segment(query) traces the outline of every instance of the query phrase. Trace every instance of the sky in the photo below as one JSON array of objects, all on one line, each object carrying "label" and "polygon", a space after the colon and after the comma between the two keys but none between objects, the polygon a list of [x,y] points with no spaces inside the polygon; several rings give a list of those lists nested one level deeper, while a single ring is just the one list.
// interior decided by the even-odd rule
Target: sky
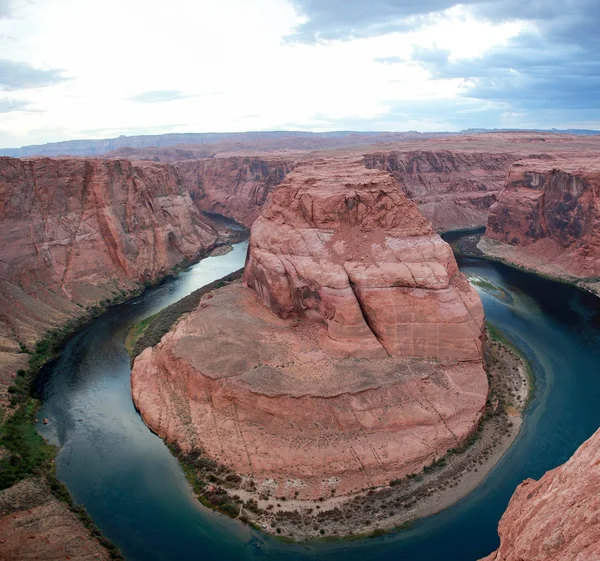
[{"label": "sky", "polygon": [[0,148],[63,140],[177,132],[226,132],[256,130],[313,130],[457,131],[467,128],[600,128],[600,0],[466,0],[459,4],[453,0],[168,0],[0,0]]}]

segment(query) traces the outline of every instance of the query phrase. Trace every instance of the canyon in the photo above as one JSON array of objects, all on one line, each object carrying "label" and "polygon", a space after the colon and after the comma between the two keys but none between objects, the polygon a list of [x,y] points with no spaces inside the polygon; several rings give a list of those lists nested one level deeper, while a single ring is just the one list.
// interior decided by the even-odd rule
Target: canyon
[{"label": "canyon", "polygon": [[24,159],[0,158],[0,237],[3,241],[0,257],[0,378],[5,388],[12,371],[26,367],[28,356],[24,351],[33,349],[47,331],[61,327],[66,321],[85,315],[91,307],[120,298],[131,291],[166,274],[181,262],[194,260],[218,241],[219,233],[194,205],[178,174],[174,170],[152,163],[133,164],[127,161],[68,159]]},{"label": "canyon", "polygon": [[[138,356],[132,379],[133,396],[149,427],[187,451],[197,449],[242,476],[248,498],[261,493],[303,501],[348,494],[417,472],[469,437],[482,414],[488,387],[482,365],[483,310],[473,290],[459,272],[451,252],[435,232],[488,226],[478,248],[489,257],[572,283],[600,295],[600,255],[598,251],[598,140],[539,133],[420,138],[282,139],[239,139],[190,145],[165,139],[165,146],[122,148],[101,158],[0,158],[0,399],[5,410],[9,403],[8,387],[45,334],[135,292],[232,238],[205,213],[226,215],[254,229],[244,279],[212,293],[157,346]],[[493,560],[527,558],[524,547],[530,527],[518,513],[526,510],[521,486],[500,526],[502,545]],[[586,460],[594,461],[590,443],[574,456],[577,472],[570,462],[531,485],[541,488],[539,534],[546,536],[542,520],[546,497],[572,487]],[[576,558],[582,542],[571,537],[577,524],[587,524],[583,509],[558,538],[550,536],[537,550]],[[228,358],[215,351],[215,341],[225,336]],[[588,491],[597,494],[597,480],[587,478]],[[598,506],[585,502],[592,517]]]},{"label": "canyon", "polygon": [[503,189],[491,209],[485,236],[478,246],[485,254],[542,274],[574,283],[600,294],[600,204],[597,199],[600,186],[600,171],[597,154],[569,158],[559,157],[549,157],[541,159],[525,159],[516,163],[511,169]]},{"label": "canyon", "polygon": [[489,388],[483,365],[483,308],[476,293],[459,271],[451,251],[387,172],[365,168],[360,158],[322,158],[298,164],[275,191],[253,226],[243,284],[235,282],[204,297],[196,310],[181,319],[157,346],[146,349],[135,359],[131,379],[133,400],[149,428],[187,453],[197,451],[243,477],[242,489],[253,494],[311,500],[350,494],[415,473],[467,439],[481,420]]}]

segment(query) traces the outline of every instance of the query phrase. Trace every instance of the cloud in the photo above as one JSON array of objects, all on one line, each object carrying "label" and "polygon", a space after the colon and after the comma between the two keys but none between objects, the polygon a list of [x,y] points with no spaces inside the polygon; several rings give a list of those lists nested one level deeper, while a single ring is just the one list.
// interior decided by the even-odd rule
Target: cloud
[{"label": "cloud", "polygon": [[362,0],[291,0],[292,4],[306,20],[298,26],[289,38],[290,40],[310,43],[338,39],[346,39],[375,36],[394,31],[406,31],[412,28],[427,15],[447,9],[457,4],[457,0],[372,0],[368,1]]},{"label": "cloud", "polygon": [[12,4],[13,4],[12,0],[0,0],[0,18],[7,17],[11,14],[12,10]]},{"label": "cloud", "polygon": [[195,97],[198,95],[193,94],[186,94],[179,90],[154,90],[143,92],[129,98],[132,101],[140,103],[160,103]]},{"label": "cloud", "polygon": [[408,61],[404,58],[399,56],[390,56],[388,57],[378,57],[373,60],[377,62],[384,64],[400,64]]},{"label": "cloud", "polygon": [[[600,3],[596,0],[396,0],[371,0],[367,3],[363,0],[289,0],[295,8],[306,20],[298,25],[289,39],[305,42],[318,42],[327,40],[377,36],[387,32],[413,30],[420,24],[428,22],[430,16],[457,6],[469,7],[474,15],[496,22],[520,20],[543,22],[555,22],[556,32],[560,33],[562,23],[575,21],[584,28],[586,35],[594,36],[600,41],[596,25],[600,12]],[[566,28],[562,27],[562,34],[565,38],[569,36],[571,25],[567,23]]]},{"label": "cloud", "polygon": [[15,61],[4,59],[0,59],[0,89],[13,90],[44,87],[53,85],[70,80],[62,75],[63,70],[55,69],[50,69],[46,70],[36,68],[24,62]]},{"label": "cloud", "polygon": [[31,103],[25,100],[7,99],[0,99],[0,113],[8,113],[18,111],[27,111],[27,108]]},{"label": "cloud", "polygon": [[[426,69],[434,80],[463,79],[462,95],[467,98],[504,105],[510,109],[507,113],[547,112],[553,115],[558,111],[572,112],[600,110],[600,1],[594,0],[404,0],[291,0],[296,9],[307,19],[295,29],[294,40],[311,43],[334,39],[347,40],[358,37],[370,37],[394,31],[405,31],[408,25],[413,31],[432,20],[433,16],[460,4],[475,20],[498,24],[510,21],[520,21],[526,24],[519,33],[499,46],[491,48],[478,57],[451,58],[451,52],[437,48],[414,48],[412,62]],[[377,57],[376,62],[391,64],[404,62],[398,57]]]},{"label": "cloud", "polygon": [[596,18],[592,26],[583,25],[576,14],[556,20],[550,19],[538,23],[535,30],[522,33],[511,39],[503,46],[497,47],[478,58],[451,60],[448,51],[436,49],[414,49],[412,60],[427,69],[434,79],[463,78],[466,87],[463,95],[483,100],[500,101],[509,104],[517,111],[600,109],[600,41],[595,31],[600,24],[600,16],[597,9],[596,16],[591,11],[587,17]]}]

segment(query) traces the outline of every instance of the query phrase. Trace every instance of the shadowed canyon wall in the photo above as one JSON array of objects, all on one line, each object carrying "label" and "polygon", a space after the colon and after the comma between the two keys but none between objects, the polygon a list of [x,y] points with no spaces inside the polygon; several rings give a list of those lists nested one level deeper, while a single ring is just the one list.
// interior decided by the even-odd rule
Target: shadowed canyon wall
[{"label": "shadowed canyon wall", "polygon": [[248,227],[252,225],[271,192],[293,168],[294,161],[276,158],[236,157],[184,161],[173,164],[185,183],[195,204],[203,210],[224,215],[233,218]]},{"label": "shadowed canyon wall", "polygon": [[403,190],[418,206],[423,215],[430,220],[435,228],[439,231],[474,228],[486,225],[489,208],[494,202],[504,183],[509,166],[520,157],[512,153],[464,153],[445,150],[419,150],[407,152],[399,151],[374,153],[365,155],[365,165],[369,168],[375,168],[390,172]]}]

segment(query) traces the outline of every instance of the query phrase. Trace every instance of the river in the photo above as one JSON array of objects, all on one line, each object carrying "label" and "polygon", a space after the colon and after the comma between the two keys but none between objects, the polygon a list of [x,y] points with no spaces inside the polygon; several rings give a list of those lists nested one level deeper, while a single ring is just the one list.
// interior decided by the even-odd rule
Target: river
[{"label": "river", "polygon": [[[181,469],[162,441],[148,430],[133,406],[130,395],[130,361],[123,342],[128,327],[208,283],[244,266],[247,243],[243,242],[227,255],[207,258],[170,281],[125,304],[113,307],[68,342],[60,359],[47,366],[42,375],[40,418],[49,418],[49,424],[39,429],[48,440],[59,445],[57,473],[79,503],[83,504],[105,535],[119,547],[128,561],[246,560],[435,561],[475,561],[498,546],[497,524],[517,484],[527,477],[539,478],[545,471],[563,463],[600,425],[600,299],[571,288],[484,260],[458,259],[461,271],[485,280],[486,291],[478,287],[488,318],[522,349],[535,367],[535,391],[520,434],[509,452],[476,490],[448,510],[413,524],[409,529],[382,537],[357,541],[322,542],[294,545],[278,542],[226,517],[205,509],[195,500]],[[499,289],[490,291],[488,282]]]}]

